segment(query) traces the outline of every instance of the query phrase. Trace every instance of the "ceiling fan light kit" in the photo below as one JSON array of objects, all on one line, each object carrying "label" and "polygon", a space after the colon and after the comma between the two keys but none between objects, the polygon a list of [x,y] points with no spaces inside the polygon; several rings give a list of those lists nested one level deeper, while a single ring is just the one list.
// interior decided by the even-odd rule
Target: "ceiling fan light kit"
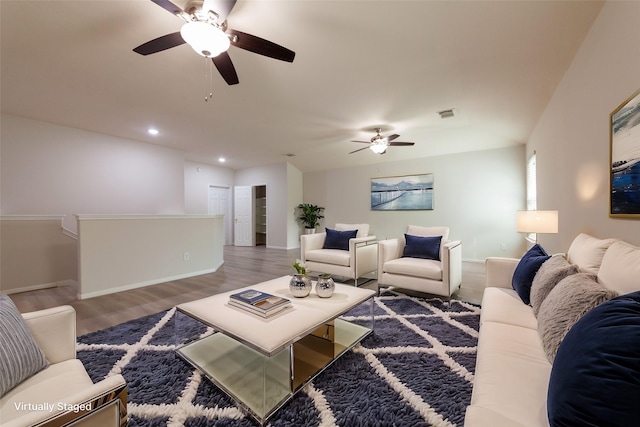
[{"label": "ceiling fan light kit", "polygon": [[382,128],[375,128],[376,134],[370,141],[363,141],[355,140],[351,142],[365,143],[370,145],[367,147],[363,148],[350,152],[349,154],[364,150],[368,148],[372,151],[377,154],[385,154],[388,147],[391,146],[412,146],[416,143],[410,142],[399,142],[394,140],[401,135],[395,134],[390,135],[387,137],[383,137],[381,134]]},{"label": "ceiling fan light kit", "polygon": [[186,5],[184,10],[169,0],[152,0],[152,2],[185,21],[180,31],[159,37],[134,48],[133,51],[141,55],[148,55],[163,51],[187,43],[200,55],[211,59],[217,69],[228,85],[238,85],[239,81],[235,68],[227,51],[232,46],[271,58],[293,63],[295,52],[277,44],[253,35],[236,30],[228,29],[226,19],[238,0],[193,0]]},{"label": "ceiling fan light kit", "polygon": [[191,46],[195,52],[205,57],[213,58],[228,50],[230,46],[230,39],[221,29],[211,24],[205,22],[193,21],[184,24],[180,30],[180,34],[187,44]]}]

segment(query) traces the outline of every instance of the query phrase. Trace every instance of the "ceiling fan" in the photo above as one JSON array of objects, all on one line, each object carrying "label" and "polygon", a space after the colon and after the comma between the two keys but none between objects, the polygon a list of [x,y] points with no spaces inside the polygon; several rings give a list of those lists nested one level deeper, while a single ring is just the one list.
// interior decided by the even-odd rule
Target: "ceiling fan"
[{"label": "ceiling fan", "polygon": [[412,146],[416,143],[410,142],[404,142],[394,141],[401,135],[395,134],[390,135],[387,137],[383,137],[381,134],[382,128],[375,128],[376,134],[370,141],[363,141],[353,140],[352,142],[364,143],[369,144],[369,147],[365,147],[351,152],[349,154],[364,150],[367,148],[371,149],[374,153],[379,154],[385,154],[388,147],[391,146]]},{"label": "ceiling fan", "polygon": [[235,68],[227,51],[229,47],[233,46],[272,58],[288,62],[294,62],[295,52],[265,39],[233,29],[228,29],[226,19],[235,5],[236,0],[197,0],[191,1],[185,6],[184,10],[169,0],[150,0],[156,4],[185,21],[180,31],[162,36],[136,47],[133,51],[142,55],[147,55],[155,53],[187,43],[200,55],[211,58],[213,63],[224,79],[230,85],[238,84],[239,80]]}]

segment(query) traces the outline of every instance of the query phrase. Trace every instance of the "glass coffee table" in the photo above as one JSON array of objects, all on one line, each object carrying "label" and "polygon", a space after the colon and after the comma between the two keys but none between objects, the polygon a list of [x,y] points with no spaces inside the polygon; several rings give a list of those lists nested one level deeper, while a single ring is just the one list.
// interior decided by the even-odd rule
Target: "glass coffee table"
[{"label": "glass coffee table", "polygon": [[[335,293],[329,298],[320,298],[313,292],[306,298],[294,298],[288,287],[291,276],[284,276],[276,279],[176,306],[176,336],[182,344],[176,349],[177,354],[200,371],[262,424],[301,389],[334,361],[372,332],[374,320],[373,312],[375,291],[336,283]],[[264,318],[228,304],[230,294],[239,292],[243,289],[254,289],[290,299],[292,306],[268,318]],[[194,319],[214,329],[214,334],[190,336],[186,333]],[[339,317],[360,304],[366,304],[357,324]]]}]

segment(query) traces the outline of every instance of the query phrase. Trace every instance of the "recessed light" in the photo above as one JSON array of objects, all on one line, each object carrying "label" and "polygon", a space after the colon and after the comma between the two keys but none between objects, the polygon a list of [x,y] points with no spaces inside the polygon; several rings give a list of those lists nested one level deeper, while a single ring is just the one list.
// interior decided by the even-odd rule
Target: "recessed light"
[{"label": "recessed light", "polygon": [[150,135],[154,135],[154,136],[159,134],[159,133],[158,129],[153,128],[149,128],[147,131]]},{"label": "recessed light", "polygon": [[222,157],[219,157],[218,160],[221,164],[222,163],[226,162],[226,158]]}]

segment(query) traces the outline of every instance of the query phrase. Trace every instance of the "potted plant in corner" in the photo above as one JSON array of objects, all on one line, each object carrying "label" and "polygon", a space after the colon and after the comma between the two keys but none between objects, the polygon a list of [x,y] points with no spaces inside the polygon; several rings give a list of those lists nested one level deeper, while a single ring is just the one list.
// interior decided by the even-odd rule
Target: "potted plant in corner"
[{"label": "potted plant in corner", "polygon": [[302,203],[297,206],[298,212],[297,219],[304,225],[306,234],[311,234],[315,232],[315,227],[319,225],[319,220],[324,218],[323,212],[324,208],[319,206],[307,203]]}]

